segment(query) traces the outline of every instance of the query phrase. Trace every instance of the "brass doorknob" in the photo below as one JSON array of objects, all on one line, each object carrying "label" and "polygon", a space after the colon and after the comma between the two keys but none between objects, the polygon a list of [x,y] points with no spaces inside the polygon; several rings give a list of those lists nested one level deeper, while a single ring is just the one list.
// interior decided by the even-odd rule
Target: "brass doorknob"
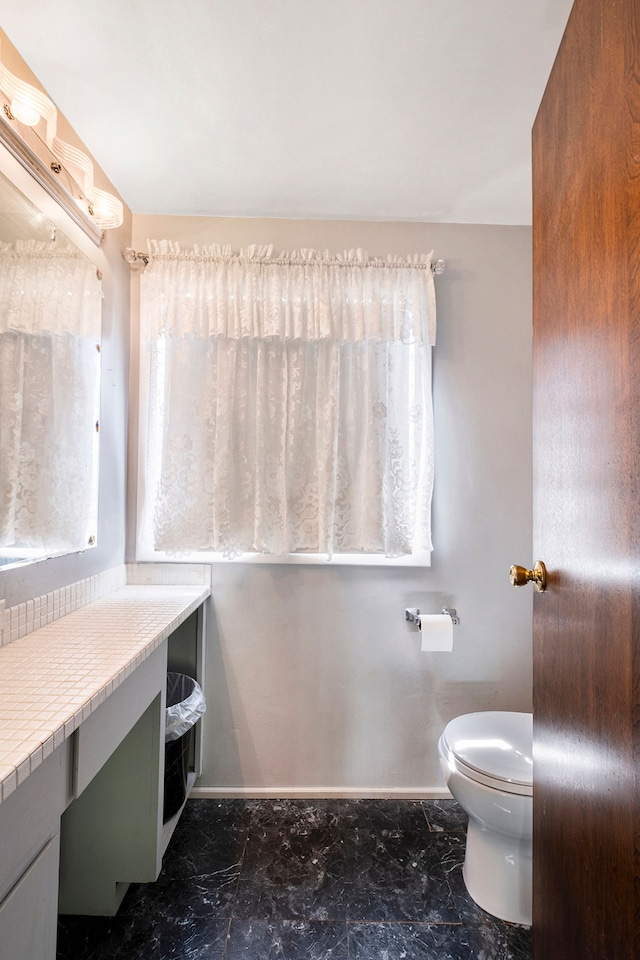
[{"label": "brass doorknob", "polygon": [[537,561],[532,571],[517,565],[512,565],[510,569],[510,581],[513,586],[522,586],[529,582],[535,583],[536,588],[539,592],[543,592],[546,588],[546,581],[547,573],[545,565],[542,561]]}]

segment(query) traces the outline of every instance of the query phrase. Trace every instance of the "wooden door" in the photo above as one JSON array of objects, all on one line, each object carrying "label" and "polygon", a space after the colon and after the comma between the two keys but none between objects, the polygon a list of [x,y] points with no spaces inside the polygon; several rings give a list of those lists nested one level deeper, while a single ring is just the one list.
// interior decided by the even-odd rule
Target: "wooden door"
[{"label": "wooden door", "polygon": [[640,694],[640,0],[576,0],[533,131],[534,201],[534,552],[550,569],[547,592],[536,595],[534,607],[534,955],[537,960],[629,960],[640,955],[640,803]]}]

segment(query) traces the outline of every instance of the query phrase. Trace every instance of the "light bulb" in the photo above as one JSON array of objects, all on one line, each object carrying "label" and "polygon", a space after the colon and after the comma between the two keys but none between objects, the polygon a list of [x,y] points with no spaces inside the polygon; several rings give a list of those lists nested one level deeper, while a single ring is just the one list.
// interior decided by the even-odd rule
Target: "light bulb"
[{"label": "light bulb", "polygon": [[23,101],[14,98],[11,102],[11,112],[15,118],[25,125],[32,127],[36,125],[40,120],[40,114],[31,106]]},{"label": "light bulb", "polygon": [[120,226],[123,221],[123,206],[120,200],[108,193],[94,186],[88,192],[92,208],[90,212],[98,225],[103,228],[112,228]]}]

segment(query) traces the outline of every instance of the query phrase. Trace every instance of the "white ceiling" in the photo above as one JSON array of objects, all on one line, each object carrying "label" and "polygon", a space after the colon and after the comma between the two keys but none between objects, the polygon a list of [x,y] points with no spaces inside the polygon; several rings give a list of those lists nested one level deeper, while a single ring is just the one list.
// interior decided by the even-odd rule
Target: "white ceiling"
[{"label": "white ceiling", "polygon": [[0,24],[135,213],[500,223],[530,223],[530,132],[573,0],[173,0],[0,0]]}]

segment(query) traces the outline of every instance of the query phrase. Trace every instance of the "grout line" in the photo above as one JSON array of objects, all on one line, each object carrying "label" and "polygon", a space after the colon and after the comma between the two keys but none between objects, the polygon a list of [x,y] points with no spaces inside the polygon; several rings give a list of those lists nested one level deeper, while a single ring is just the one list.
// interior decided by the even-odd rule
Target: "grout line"
[{"label": "grout line", "polygon": [[222,953],[221,960],[225,960],[227,951],[227,947],[230,939],[231,934],[232,918],[230,917],[227,924],[227,933],[226,935]]}]

